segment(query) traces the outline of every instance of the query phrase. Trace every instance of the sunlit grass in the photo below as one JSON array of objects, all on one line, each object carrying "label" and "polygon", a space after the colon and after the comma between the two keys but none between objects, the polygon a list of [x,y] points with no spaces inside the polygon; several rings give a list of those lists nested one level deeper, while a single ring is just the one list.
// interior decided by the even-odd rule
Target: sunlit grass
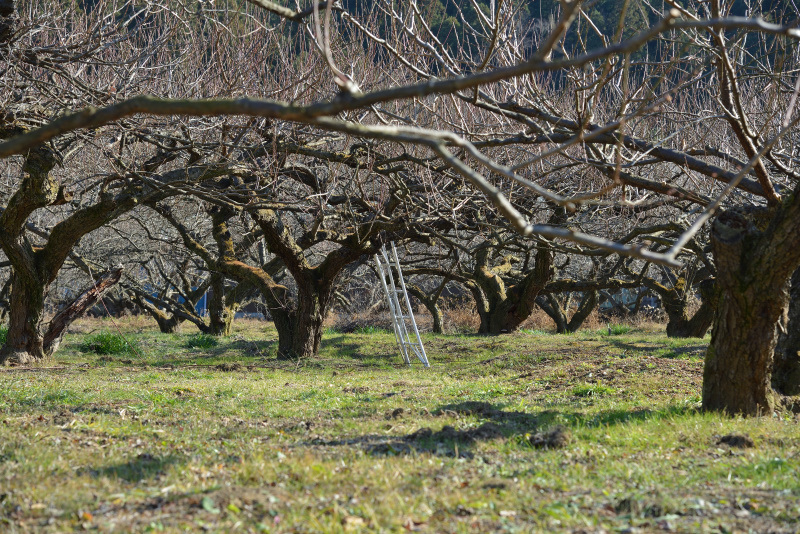
[{"label": "sunlit grass", "polygon": [[[800,443],[797,420],[791,413],[748,420],[698,412],[702,362],[696,354],[704,340],[676,340],[634,330],[614,337],[586,331],[568,337],[527,332],[504,336],[422,335],[432,368],[402,364],[392,332],[342,334],[326,331],[319,358],[305,362],[276,361],[275,330],[260,322],[239,322],[234,335],[206,348],[188,346],[196,333],[161,335],[147,324],[121,322],[120,330],[139,345],[141,358],[123,354],[103,360],[79,349],[99,323],[78,323],[85,333],[68,335],[56,370],[0,371],[0,531],[216,531],[336,532],[347,531],[511,532],[639,529],[792,531],[800,514]],[[748,434],[755,446],[736,449],[720,442],[721,435]],[[558,448],[542,447],[548,431],[562,427],[566,437]],[[671,354],[691,350],[691,357]]]}]

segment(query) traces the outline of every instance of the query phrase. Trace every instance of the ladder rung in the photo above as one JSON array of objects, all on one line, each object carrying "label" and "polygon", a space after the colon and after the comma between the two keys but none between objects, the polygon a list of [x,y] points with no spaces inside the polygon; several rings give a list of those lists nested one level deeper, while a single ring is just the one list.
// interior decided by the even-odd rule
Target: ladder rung
[{"label": "ladder rung", "polygon": [[[405,363],[410,364],[412,355],[417,357],[427,368],[429,365],[426,354],[414,320],[413,310],[409,309],[405,313],[403,302],[408,303],[408,294],[404,284],[401,268],[394,243],[391,243],[391,257],[384,244],[380,255],[376,254],[375,257],[383,287],[387,293],[389,309],[393,319],[395,335]],[[392,268],[396,269],[396,273],[399,278],[399,284],[397,284]],[[410,326],[406,321],[411,320]],[[416,341],[412,341],[415,337]]]}]

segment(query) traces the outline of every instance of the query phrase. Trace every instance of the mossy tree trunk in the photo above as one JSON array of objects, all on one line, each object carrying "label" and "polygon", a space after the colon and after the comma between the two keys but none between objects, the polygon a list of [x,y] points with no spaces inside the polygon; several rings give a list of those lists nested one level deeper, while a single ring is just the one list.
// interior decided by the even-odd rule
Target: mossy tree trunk
[{"label": "mossy tree trunk", "polygon": [[467,285],[475,299],[480,319],[479,333],[494,335],[515,331],[530,315],[534,311],[536,298],[553,275],[552,252],[543,246],[537,250],[534,267],[526,272],[518,282],[504,276],[512,269],[511,258],[505,258],[502,264],[491,267],[492,248],[487,246],[478,251],[476,255],[476,265],[472,280]]},{"label": "mossy tree trunk", "polygon": [[225,283],[225,277],[220,273],[211,273],[210,288],[210,296],[207,304],[209,317],[208,333],[215,336],[229,336],[232,332],[234,317],[240,304],[226,292]]}]

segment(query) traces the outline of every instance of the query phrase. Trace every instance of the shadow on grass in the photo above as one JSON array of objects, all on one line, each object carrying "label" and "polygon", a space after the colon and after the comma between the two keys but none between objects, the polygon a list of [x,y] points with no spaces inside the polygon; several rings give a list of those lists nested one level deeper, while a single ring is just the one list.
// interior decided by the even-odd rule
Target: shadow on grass
[{"label": "shadow on grass", "polygon": [[[589,416],[584,413],[567,410],[548,410],[534,414],[516,411],[506,411],[495,405],[479,401],[465,401],[460,403],[443,405],[431,414],[436,417],[475,417],[482,421],[479,426],[465,426],[459,429],[447,424],[437,431],[425,426],[405,436],[390,436],[370,434],[349,439],[333,440],[313,440],[299,445],[332,447],[341,446],[359,446],[371,455],[403,455],[415,453],[428,453],[440,456],[470,458],[474,456],[473,448],[479,442],[503,438],[520,440],[532,448],[562,448],[571,440],[569,428],[592,426],[607,426],[664,419],[693,413],[695,408],[674,406],[663,410],[638,409],[632,410],[610,410]],[[393,417],[402,417],[403,411],[394,410]]]},{"label": "shadow on grass", "polygon": [[165,356],[154,355],[152,351],[144,351],[141,356],[99,356],[90,363],[96,364],[123,365],[131,367],[145,367],[166,368],[179,367],[189,365],[211,365],[234,360],[242,365],[254,364],[269,359],[274,359],[277,347],[277,340],[251,340],[240,339],[227,342],[221,342],[214,346],[202,348],[187,347],[184,342],[175,347],[182,352],[177,352],[170,347],[165,348]]},{"label": "shadow on grass", "polygon": [[[372,343],[365,343],[361,340],[349,340],[348,336],[352,334],[340,333],[327,333],[322,339],[319,353],[324,358],[329,357],[331,353],[335,353],[336,359],[342,362],[356,363],[361,365],[368,364],[379,366],[393,366],[399,362],[402,363],[395,340],[386,336],[377,339]],[[304,367],[312,366],[316,363],[312,359],[303,362]]]},{"label": "shadow on grass", "polygon": [[179,463],[179,458],[175,456],[154,456],[149,453],[142,453],[127,462],[102,467],[98,469],[88,468],[84,468],[78,471],[78,475],[87,474],[96,478],[105,477],[124,480],[133,483],[152,478],[157,475],[162,474],[167,467]]},{"label": "shadow on grass", "polygon": [[708,343],[697,343],[689,345],[679,346],[672,346],[668,343],[643,346],[627,342],[612,340],[608,340],[609,344],[619,349],[623,350],[623,353],[628,352],[643,356],[656,356],[666,358],[675,359],[694,356],[699,357],[703,356],[708,346]]}]

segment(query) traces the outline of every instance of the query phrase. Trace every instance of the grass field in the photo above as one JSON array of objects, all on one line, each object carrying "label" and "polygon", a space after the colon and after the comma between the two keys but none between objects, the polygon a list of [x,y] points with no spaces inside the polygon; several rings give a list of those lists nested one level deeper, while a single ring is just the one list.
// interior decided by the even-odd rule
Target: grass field
[{"label": "grass field", "polygon": [[800,525],[800,432],[798,417],[786,412],[748,420],[698,412],[705,339],[671,340],[661,333],[636,330],[610,336],[608,329],[558,336],[530,330],[499,337],[424,335],[432,368],[401,365],[392,334],[380,331],[360,334],[326,333],[320,358],[305,362],[276,362],[276,332],[263,323],[240,321],[233,336],[219,341],[191,334],[161,335],[145,322],[131,320],[122,324],[126,341],[113,348],[98,332],[116,332],[111,322],[80,321],[56,358],[39,368],[0,368],[0,532],[134,531],[289,532],[669,532],[798,532]]}]

